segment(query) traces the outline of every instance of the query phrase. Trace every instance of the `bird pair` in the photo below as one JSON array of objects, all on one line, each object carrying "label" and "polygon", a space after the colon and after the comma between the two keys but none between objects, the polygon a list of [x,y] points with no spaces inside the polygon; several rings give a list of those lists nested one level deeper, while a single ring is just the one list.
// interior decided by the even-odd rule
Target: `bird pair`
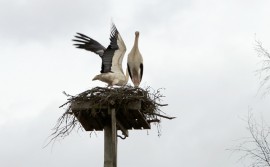
[{"label": "bird pair", "polygon": [[126,51],[126,47],[124,42],[121,36],[114,23],[112,23],[110,38],[110,45],[106,48],[95,40],[81,33],[77,33],[74,40],[72,41],[79,42],[74,44],[77,48],[88,50],[95,53],[99,55],[102,60],[101,73],[95,76],[92,80],[99,80],[108,84],[108,86],[112,86],[116,85],[118,86],[122,86],[126,85],[130,77],[135,87],[139,86],[142,79],[143,73],[143,59],[141,55],[138,46],[139,31],[135,31],[135,39],[133,47],[128,55],[126,74],[125,75],[122,66],[122,62]]}]

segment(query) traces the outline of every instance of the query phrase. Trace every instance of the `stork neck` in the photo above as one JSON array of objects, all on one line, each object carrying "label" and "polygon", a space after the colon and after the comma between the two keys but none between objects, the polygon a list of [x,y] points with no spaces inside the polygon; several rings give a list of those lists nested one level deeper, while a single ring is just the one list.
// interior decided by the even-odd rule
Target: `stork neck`
[{"label": "stork neck", "polygon": [[135,36],[134,47],[138,47],[138,45],[139,33],[136,33]]}]

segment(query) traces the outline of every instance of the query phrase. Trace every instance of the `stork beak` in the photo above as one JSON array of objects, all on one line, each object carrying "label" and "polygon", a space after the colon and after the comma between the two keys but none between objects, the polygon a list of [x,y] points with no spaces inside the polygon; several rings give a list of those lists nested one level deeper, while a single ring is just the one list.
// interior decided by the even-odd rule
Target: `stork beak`
[{"label": "stork beak", "polygon": [[135,87],[139,87],[140,83],[140,80],[138,78],[134,77],[132,80],[133,83]]},{"label": "stork beak", "polygon": [[92,81],[100,79],[99,78],[99,76],[97,74],[92,80]]}]

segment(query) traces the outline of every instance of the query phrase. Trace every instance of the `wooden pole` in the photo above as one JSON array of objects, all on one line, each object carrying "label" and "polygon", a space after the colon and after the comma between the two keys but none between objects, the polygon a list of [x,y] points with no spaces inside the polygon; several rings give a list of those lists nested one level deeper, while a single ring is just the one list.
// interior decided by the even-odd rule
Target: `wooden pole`
[{"label": "wooden pole", "polygon": [[109,115],[111,115],[110,123],[105,126],[104,129],[104,167],[117,167],[117,136],[116,121],[116,117],[115,110],[113,107],[112,109],[108,108]]},{"label": "wooden pole", "polygon": [[113,162],[113,167],[117,167],[117,134],[116,119],[116,115],[115,110],[113,107],[111,110],[111,121],[112,125],[111,123],[112,127],[112,146]]}]

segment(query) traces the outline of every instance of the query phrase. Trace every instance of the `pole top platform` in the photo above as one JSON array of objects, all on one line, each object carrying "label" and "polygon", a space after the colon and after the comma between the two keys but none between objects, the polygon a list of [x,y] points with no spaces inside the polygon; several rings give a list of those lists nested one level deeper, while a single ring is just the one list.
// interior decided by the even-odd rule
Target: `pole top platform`
[{"label": "pole top platform", "polygon": [[144,129],[150,129],[151,127],[146,115],[142,114],[141,107],[142,102],[140,101],[134,101],[130,102],[126,105],[120,106],[122,105],[104,105],[98,106],[90,101],[76,101],[76,100],[71,103],[71,108],[72,112],[74,115],[79,121],[83,127],[86,131],[102,131],[104,128],[108,123],[111,114],[110,113],[110,108],[114,108],[116,112],[116,115],[117,127],[119,130],[123,129],[130,130],[135,129],[139,130]]}]

